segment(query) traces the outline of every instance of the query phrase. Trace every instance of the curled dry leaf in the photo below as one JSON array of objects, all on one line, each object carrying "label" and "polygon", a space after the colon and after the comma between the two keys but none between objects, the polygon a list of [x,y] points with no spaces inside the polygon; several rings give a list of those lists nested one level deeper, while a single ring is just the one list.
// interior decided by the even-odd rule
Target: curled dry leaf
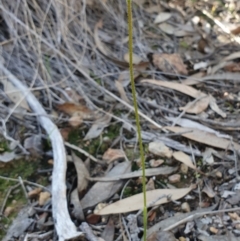
[{"label": "curled dry leaf", "polygon": [[121,98],[122,99],[128,103],[130,103],[130,102],[127,96],[123,86],[122,84],[118,79],[116,82],[115,80],[115,85],[118,90],[119,93]]},{"label": "curled dry leaf", "polygon": [[195,170],[196,168],[197,167],[193,164],[191,159],[190,156],[189,156],[184,153],[180,151],[176,151],[178,152],[173,152],[173,156],[176,160],[181,162],[188,166],[189,167]]},{"label": "curled dry leaf", "polygon": [[[211,146],[226,150],[228,149],[232,149],[231,141],[227,139],[216,136],[215,134],[190,128],[174,127],[166,127],[166,129],[176,133],[183,133],[181,135],[191,140],[201,143]],[[232,142],[234,146],[235,149],[238,150],[240,149],[240,145],[238,143],[234,142]]]},{"label": "curled dry leaf", "polygon": [[173,54],[157,53],[153,54],[151,53],[147,55],[151,63],[157,68],[164,72],[172,74],[178,74],[187,75],[188,73],[185,64],[184,64],[180,55],[175,53]]},{"label": "curled dry leaf", "polygon": [[125,157],[125,153],[120,149],[115,149],[109,148],[103,155],[102,159],[108,163],[112,162],[119,159],[124,159]]},{"label": "curled dry leaf", "polygon": [[71,153],[73,162],[74,163],[77,174],[77,178],[78,182],[77,187],[79,193],[80,193],[87,188],[88,184],[88,180],[89,174],[88,170],[82,160],[72,151]]},{"label": "curled dry leaf", "polygon": [[[130,197],[123,199],[109,205],[98,211],[96,211],[96,214],[101,215],[105,215],[130,212],[142,209],[143,205],[143,195],[141,192],[140,194],[134,195]],[[147,191],[146,193],[147,197],[147,206],[149,207],[158,205],[163,204],[169,202],[169,201],[170,200],[165,197],[160,199],[156,202],[156,200],[160,197],[164,195],[169,196],[167,195],[171,196],[171,200],[177,200],[183,197],[189,193],[196,186],[192,186],[188,188],[174,189],[156,189],[151,191]]]},{"label": "curled dry leaf", "polygon": [[179,108],[180,110],[185,112],[188,113],[194,114],[198,114],[202,112],[207,109],[208,106],[210,101],[210,97],[208,96],[204,96],[206,97],[200,98],[200,99],[196,101],[196,100],[193,101],[188,103],[185,107],[181,107]]},{"label": "curled dry leaf", "polygon": [[216,99],[212,96],[210,94],[210,102],[209,104],[211,109],[222,117],[225,118],[227,117],[227,114],[221,110],[218,106],[216,102]]}]

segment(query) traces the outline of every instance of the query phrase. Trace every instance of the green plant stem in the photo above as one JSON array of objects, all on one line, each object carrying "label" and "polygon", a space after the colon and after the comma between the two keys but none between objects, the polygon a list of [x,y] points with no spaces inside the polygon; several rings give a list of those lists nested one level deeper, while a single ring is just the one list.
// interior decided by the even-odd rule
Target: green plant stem
[{"label": "green plant stem", "polygon": [[146,190],[146,186],[145,179],[146,181],[145,174],[145,162],[144,153],[141,134],[141,130],[140,121],[138,113],[138,108],[136,94],[134,79],[133,66],[133,36],[132,15],[132,2],[131,0],[127,0],[128,14],[128,24],[129,44],[129,63],[130,77],[132,90],[132,94],[133,98],[135,115],[137,130],[139,144],[141,161],[142,171],[142,179],[143,199],[144,200],[143,207],[143,217],[144,231],[144,235],[143,240],[146,241],[147,221],[147,203]]}]

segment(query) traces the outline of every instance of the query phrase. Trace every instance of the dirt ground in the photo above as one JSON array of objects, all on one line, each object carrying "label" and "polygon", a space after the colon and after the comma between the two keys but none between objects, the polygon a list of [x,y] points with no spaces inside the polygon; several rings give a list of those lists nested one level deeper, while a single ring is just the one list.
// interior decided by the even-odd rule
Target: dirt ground
[{"label": "dirt ground", "polygon": [[147,241],[183,241],[240,240],[240,185],[239,168],[240,146],[239,142],[240,118],[239,108],[240,98],[240,27],[239,22],[240,2],[232,0],[204,1],[186,0],[177,1],[143,0],[132,0],[133,28],[133,53],[134,75],[144,152],[146,179],[142,178],[142,172],[133,102],[132,89],[129,76],[129,38],[126,0],[63,0],[59,1],[25,0],[14,1],[0,0],[0,210],[0,239],[5,240],[90,240],[118,241],[122,240],[139,241],[143,239],[143,204],[142,183],[146,182],[147,194]]}]

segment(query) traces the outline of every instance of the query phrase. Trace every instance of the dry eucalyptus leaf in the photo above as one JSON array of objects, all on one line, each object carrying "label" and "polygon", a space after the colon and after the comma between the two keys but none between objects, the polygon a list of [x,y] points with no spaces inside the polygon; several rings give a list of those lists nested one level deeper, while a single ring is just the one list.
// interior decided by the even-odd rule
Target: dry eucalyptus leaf
[{"label": "dry eucalyptus leaf", "polygon": [[49,192],[41,192],[39,196],[39,200],[38,201],[40,206],[42,206],[50,199],[51,195]]},{"label": "dry eucalyptus leaf", "polygon": [[[112,214],[125,213],[135,211],[143,208],[143,195],[144,194],[140,193],[127,198],[123,199],[111,204],[96,212],[95,214],[100,215],[107,215]],[[164,195],[171,196],[172,201],[173,200],[177,200],[183,197],[189,193],[193,188],[193,186],[192,186],[188,188],[174,189],[156,189],[151,191],[147,191],[146,193],[147,197],[147,206],[154,206],[162,204],[169,202],[169,201],[166,197],[162,198],[156,202],[155,201],[160,197]]]},{"label": "dry eucalyptus leaf", "polygon": [[173,156],[176,160],[181,162],[188,166],[189,167],[195,170],[196,168],[197,167],[193,164],[191,159],[190,156],[189,156],[184,153],[180,151],[176,151],[178,152],[173,152]]},{"label": "dry eucalyptus leaf", "polygon": [[[181,135],[191,140],[201,143],[211,146],[226,150],[228,149],[232,149],[231,141],[227,139],[216,136],[215,134],[190,128],[174,127],[166,127],[166,129],[176,133],[183,133]],[[238,143],[232,142],[234,146],[234,148],[238,150],[240,149],[240,145]],[[184,132],[188,132],[189,133],[184,133]]]},{"label": "dry eucalyptus leaf", "polygon": [[106,226],[105,227],[105,228],[102,233],[101,236],[102,237],[104,241],[113,241],[114,239],[114,235],[115,227],[113,219],[110,217],[108,222]]},{"label": "dry eucalyptus leaf", "polygon": [[42,155],[43,151],[42,142],[42,136],[40,135],[33,135],[29,137],[24,140],[24,148],[30,152],[33,156],[38,156]]},{"label": "dry eucalyptus leaf", "polygon": [[154,153],[153,154],[158,156],[163,157],[171,158],[172,154],[172,150],[167,147],[163,142],[159,141],[154,141],[156,142],[151,142],[150,141],[149,146],[148,148],[150,153]]},{"label": "dry eucalyptus leaf", "polygon": [[149,163],[151,167],[157,167],[163,164],[164,162],[165,161],[161,159],[155,160],[153,159],[149,161]]},{"label": "dry eucalyptus leaf", "polygon": [[171,82],[162,81],[158,80],[150,79],[144,79],[140,82],[143,83],[147,83],[156,85],[164,87],[171,89],[173,89],[187,95],[192,97],[194,98],[198,98],[206,96],[207,95],[190,86],[187,86],[183,84]]},{"label": "dry eucalyptus leaf", "polygon": [[161,23],[160,25],[159,23],[159,28],[165,33],[171,35],[173,35],[176,30],[175,26],[174,28],[173,25],[166,23]]},{"label": "dry eucalyptus leaf", "polygon": [[187,75],[188,73],[187,68],[186,70],[186,65],[184,64],[180,55],[175,53],[173,54],[157,53],[153,54],[151,53],[147,55],[151,63],[153,64],[155,68],[159,69],[164,72],[172,74],[178,74]]},{"label": "dry eucalyptus leaf", "polygon": [[[178,168],[179,167],[163,166],[165,167],[153,168],[145,169],[145,173],[146,177],[153,176],[164,175],[168,175],[174,173]],[[109,181],[125,179],[129,179],[139,177],[143,176],[142,175],[142,170],[138,170],[138,171],[131,172],[129,173],[125,173],[120,175],[116,175],[113,177],[104,177],[94,178],[90,178],[91,181],[97,180],[98,181]]]},{"label": "dry eucalyptus leaf", "polygon": [[229,135],[220,133],[216,131],[215,130],[201,124],[197,122],[187,119],[183,118],[179,119],[172,117],[167,117],[167,119],[172,121],[173,123],[177,124],[182,127],[190,128],[195,129],[199,129],[199,130],[215,134],[216,136],[225,138],[230,139],[232,138]]},{"label": "dry eucalyptus leaf", "polygon": [[[133,57],[132,55],[133,59],[133,64],[140,64],[138,63],[142,62],[142,58],[139,56],[133,53]],[[129,53],[125,53],[127,54],[124,54],[124,58],[125,62],[129,63]]]},{"label": "dry eucalyptus leaf", "polygon": [[25,101],[25,97],[20,90],[18,90],[9,80],[5,78],[1,78],[1,81],[0,81],[3,85],[4,87],[4,91],[11,101],[16,104],[29,111],[30,111],[30,108],[26,100]]},{"label": "dry eucalyptus leaf", "polygon": [[60,104],[56,106],[58,110],[59,110],[71,116],[78,116],[82,118],[83,119],[90,119],[90,120],[94,118],[95,114],[95,113],[84,105],[72,103],[70,102],[65,102],[64,104]]},{"label": "dry eucalyptus leaf", "polygon": [[182,111],[183,111],[187,112],[185,113],[198,114],[202,112],[207,109],[208,106],[210,101],[210,97],[208,96],[201,98],[197,101],[190,102],[184,107],[182,107],[178,108]]},{"label": "dry eucalyptus leaf", "polygon": [[154,232],[154,233],[147,237],[147,241],[176,241],[176,239],[173,233],[172,233],[168,231],[157,231],[159,232]]},{"label": "dry eucalyptus leaf", "polygon": [[106,128],[110,123],[112,117],[109,115],[104,115],[104,116],[96,120],[91,127],[84,138],[84,140],[88,140],[93,139],[97,137],[103,132],[104,128]]},{"label": "dry eucalyptus leaf", "polygon": [[123,150],[119,149],[115,149],[109,148],[103,155],[102,159],[108,163],[110,163],[116,160],[120,159],[124,159],[125,157],[125,152],[124,154]]},{"label": "dry eucalyptus leaf", "polygon": [[210,96],[210,102],[209,104],[211,109],[221,116],[221,117],[226,118],[227,116],[227,114],[221,110],[218,106],[214,97]]},{"label": "dry eucalyptus leaf", "polygon": [[125,91],[122,83],[118,80],[119,81],[115,81],[115,85],[118,90],[118,91],[120,95],[121,99],[128,103],[130,103],[130,102]]},{"label": "dry eucalyptus leaf", "polygon": [[72,151],[71,154],[73,162],[74,163],[77,174],[77,181],[78,179],[77,188],[79,193],[80,193],[87,188],[88,184],[88,180],[89,174],[88,170],[85,165],[83,161]]},{"label": "dry eucalyptus leaf", "polygon": [[154,21],[155,24],[158,24],[166,21],[171,18],[172,14],[168,12],[160,12],[156,17]]},{"label": "dry eucalyptus leaf", "polygon": [[[122,187],[123,183],[123,181],[119,181],[103,182],[99,182],[95,183],[82,199],[81,202],[83,209],[90,207],[92,207],[97,204],[101,202],[106,200],[112,196]],[[131,163],[127,162],[122,162],[124,163],[120,163],[113,167],[113,168],[110,172],[106,174],[106,177],[115,177],[115,176],[130,172],[131,168]]]},{"label": "dry eucalyptus leaf", "polygon": [[210,198],[214,198],[216,194],[213,189],[211,182],[207,181],[205,181],[205,185],[202,191],[203,192]]},{"label": "dry eucalyptus leaf", "polygon": [[81,204],[80,200],[79,199],[78,193],[79,193],[77,188],[75,188],[72,192],[71,194],[70,201],[73,206],[72,214],[78,221],[82,221],[86,219],[85,218]]}]

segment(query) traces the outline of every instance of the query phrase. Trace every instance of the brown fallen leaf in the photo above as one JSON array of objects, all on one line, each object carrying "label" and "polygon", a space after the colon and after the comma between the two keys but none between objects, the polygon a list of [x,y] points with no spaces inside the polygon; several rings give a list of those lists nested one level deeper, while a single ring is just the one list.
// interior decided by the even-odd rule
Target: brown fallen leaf
[{"label": "brown fallen leaf", "polygon": [[184,152],[178,151],[177,152],[173,152],[173,156],[176,160],[181,162],[188,166],[189,167],[195,170],[196,168],[197,167],[193,164],[191,159],[190,156],[186,155]]},{"label": "brown fallen leaf", "polygon": [[78,179],[77,188],[79,193],[80,193],[87,188],[88,184],[88,180],[89,174],[88,170],[85,165],[83,161],[72,151],[71,154],[73,162],[74,163],[77,174],[77,181]]},{"label": "brown fallen leaf", "polygon": [[50,198],[51,194],[48,192],[41,192],[39,196],[39,200],[38,201],[40,206],[43,206]]},{"label": "brown fallen leaf", "polygon": [[[226,150],[228,149],[232,149],[231,145],[231,141],[228,139],[219,137],[212,133],[210,133],[203,131],[190,128],[174,127],[166,127],[166,129],[176,133],[184,133],[179,135],[181,135],[187,138],[197,142],[202,143],[207,145],[216,147],[222,149]],[[240,149],[240,145],[238,143],[234,142],[233,143],[234,147],[237,151],[238,150]]]},{"label": "brown fallen leaf", "polygon": [[236,35],[240,34],[240,26],[236,27],[235,29],[231,30],[231,33],[235,35]]},{"label": "brown fallen leaf", "polygon": [[86,106],[69,102],[65,102],[64,104],[60,104],[56,106],[58,110],[64,112],[64,113],[69,115],[72,116],[77,113],[79,113],[79,115],[82,115],[83,119],[92,119],[93,115],[93,111],[87,108]]},{"label": "brown fallen leaf", "polygon": [[[95,210],[95,214],[100,215],[107,215],[112,214],[125,213],[134,211],[142,209],[143,205],[143,194],[141,193],[118,201],[107,206],[100,210],[96,211]],[[147,191],[146,193],[147,197],[147,206],[149,207],[158,205],[163,204],[169,202],[169,201],[166,197],[162,198],[156,202],[157,198],[158,198],[164,195],[168,196],[168,195],[172,196],[170,200],[177,200],[183,197],[189,193],[194,187],[195,189],[195,185],[188,188],[174,189],[156,189],[151,191]]]},{"label": "brown fallen leaf", "polygon": [[120,149],[115,149],[109,148],[103,155],[102,159],[108,163],[110,163],[116,160],[120,159],[124,159],[125,157],[125,153]]},{"label": "brown fallen leaf", "polygon": [[123,86],[121,82],[118,80],[116,82],[115,80],[115,85],[118,90],[118,91],[120,95],[121,99],[123,99],[125,102],[130,103],[130,102],[127,96]]},{"label": "brown fallen leaf", "polygon": [[36,188],[28,192],[28,198],[33,199],[33,198],[37,198],[40,193],[41,193],[42,189],[43,188]]},{"label": "brown fallen leaf", "polygon": [[147,56],[152,64],[153,64],[153,66],[159,69],[164,72],[172,74],[178,74],[187,75],[188,73],[186,66],[183,62],[182,59],[179,54],[173,53],[175,54],[169,54],[161,53],[163,54],[158,53],[152,54],[154,53],[149,53]]},{"label": "brown fallen leaf", "polygon": [[240,72],[240,63],[230,63],[226,65],[225,64],[224,70],[230,72]]}]

